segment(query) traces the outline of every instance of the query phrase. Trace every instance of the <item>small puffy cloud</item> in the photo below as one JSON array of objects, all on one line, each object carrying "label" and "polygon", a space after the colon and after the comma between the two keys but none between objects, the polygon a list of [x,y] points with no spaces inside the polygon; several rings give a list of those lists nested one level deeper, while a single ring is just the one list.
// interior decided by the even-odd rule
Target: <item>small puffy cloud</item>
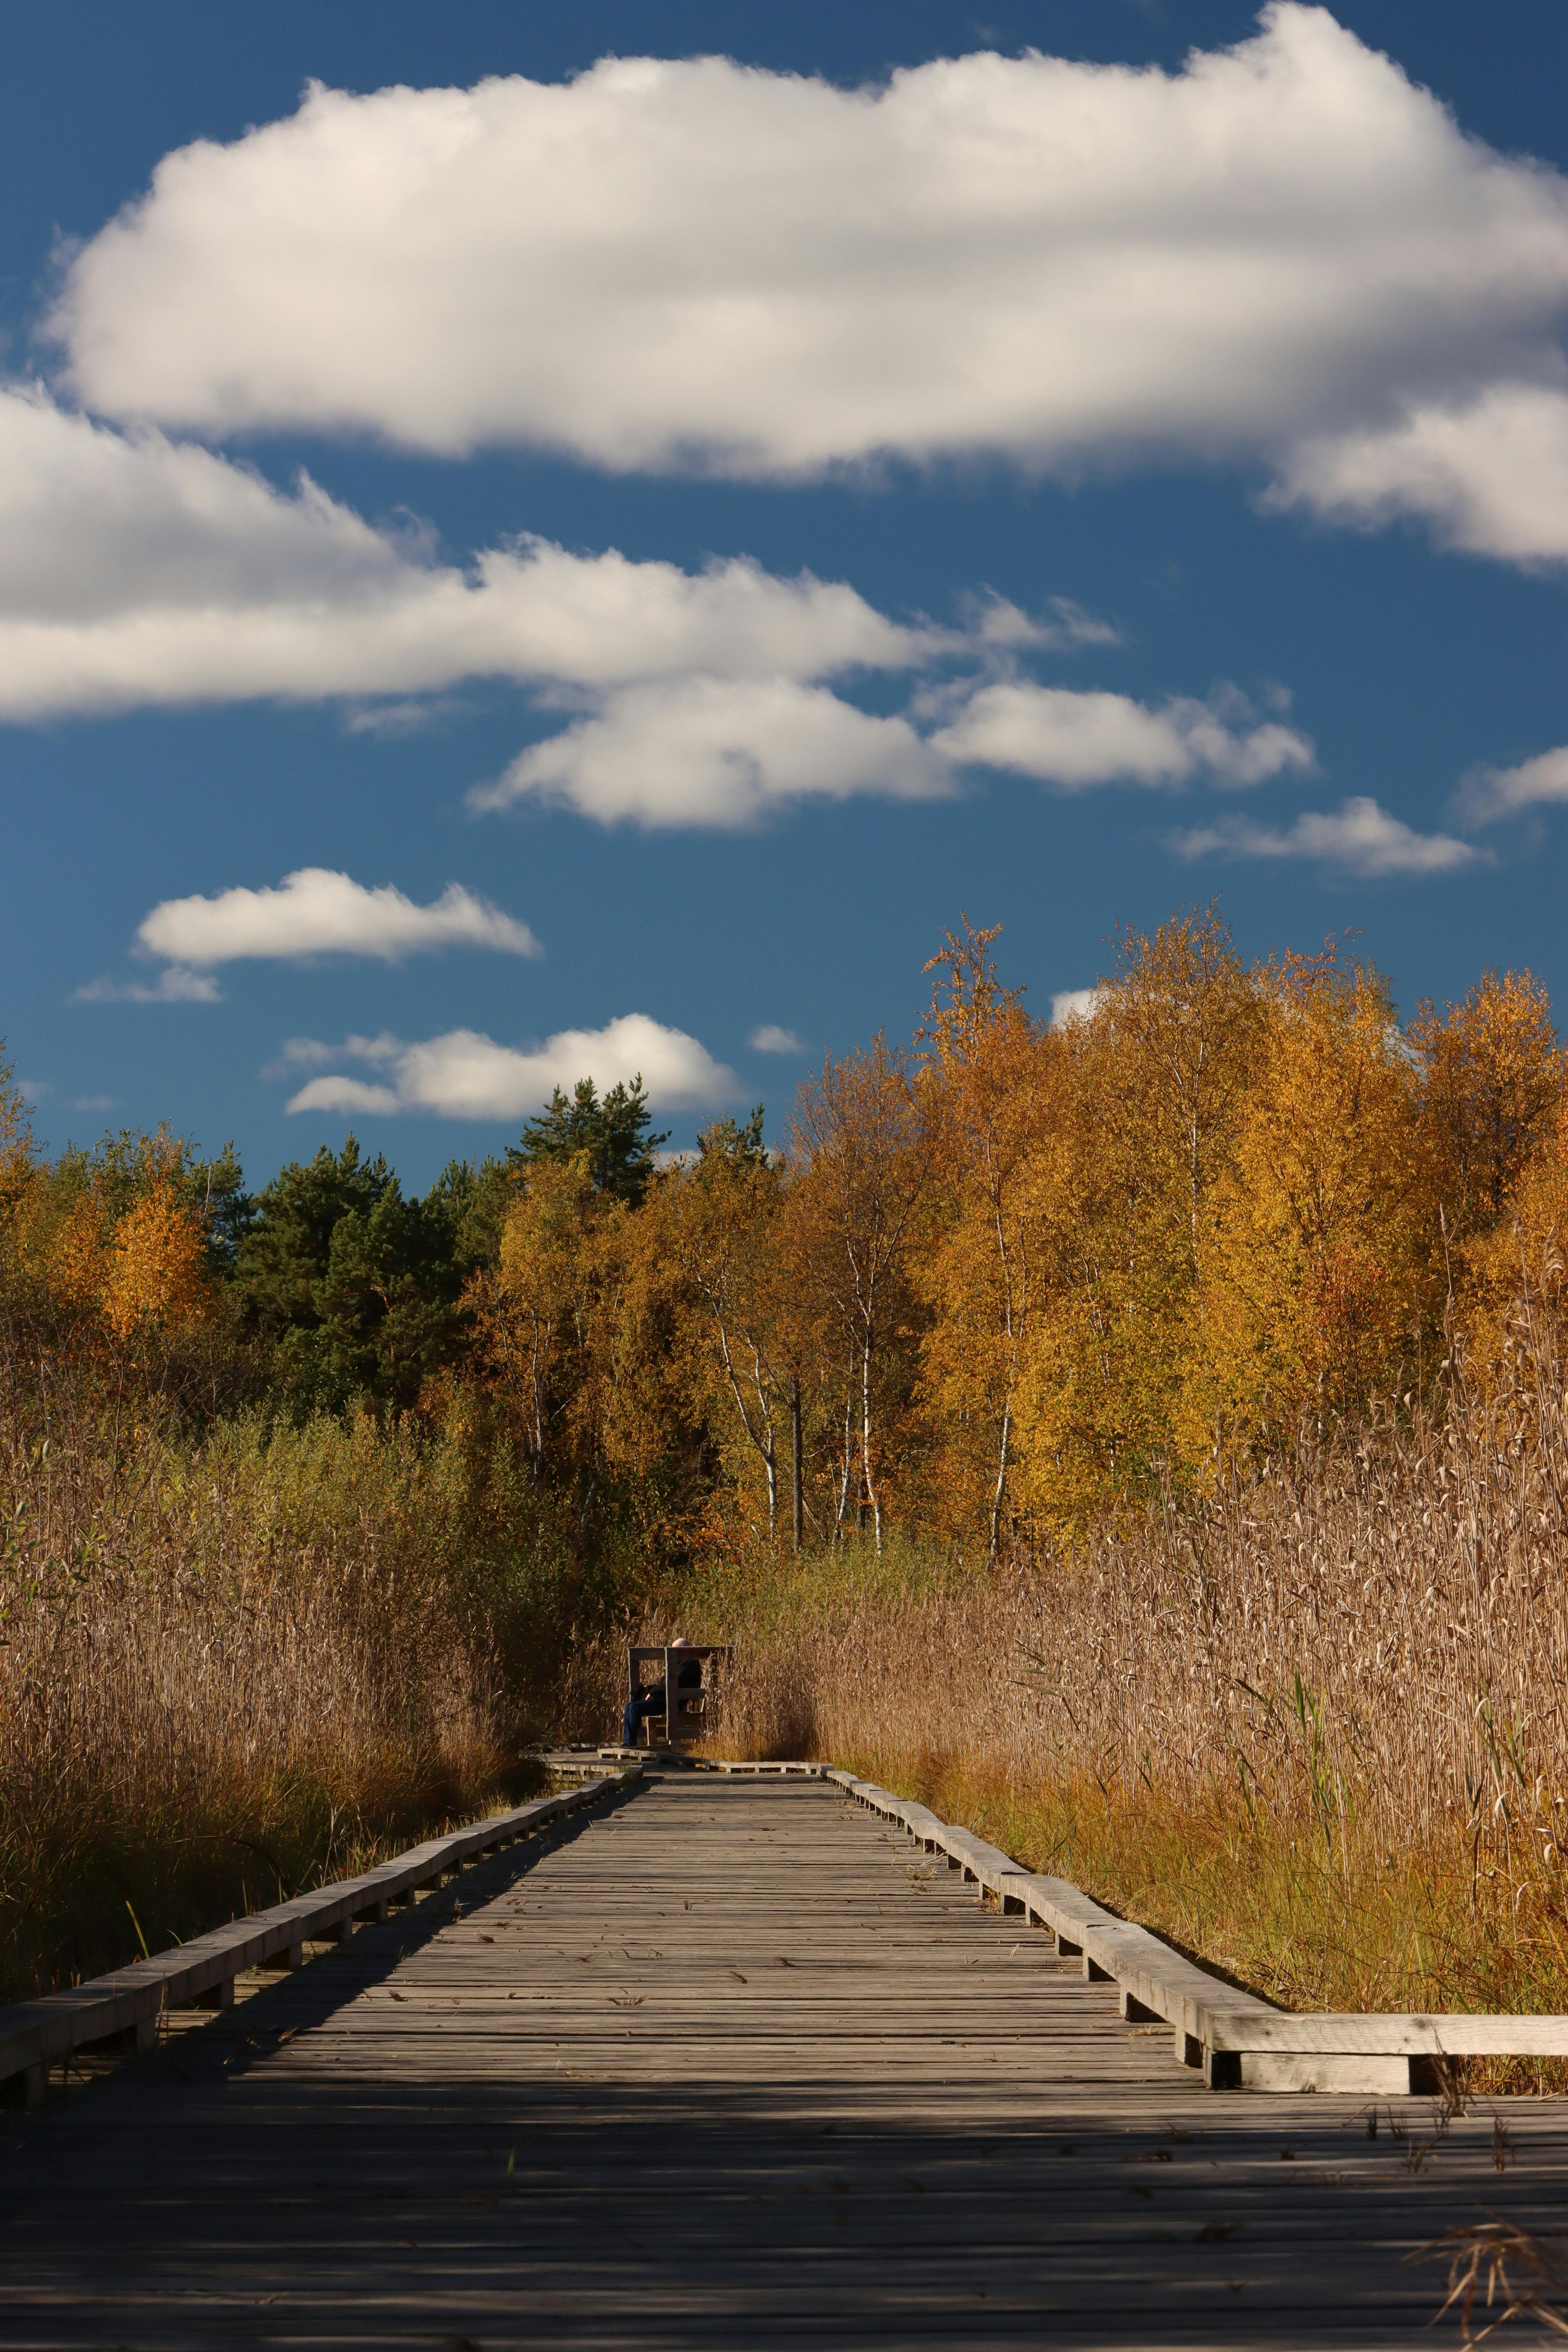
[{"label": "small puffy cloud", "polygon": [[969,601],[970,638],[978,652],[1006,655],[1017,650],[1075,651],[1092,646],[1117,646],[1123,642],[1122,633],[1115,625],[1086,611],[1073,600],[1059,595],[1048,599],[1044,616],[1031,616],[1011,601],[992,591]]},{"label": "small puffy cloud", "polygon": [[240,959],[294,959],[326,953],[352,954],[395,961],[411,952],[462,944],[534,957],[542,951],[528,927],[454,883],[431,905],[417,905],[391,885],[367,888],[342,872],[305,867],[288,875],[277,888],[234,887],[210,898],[195,896],[162,902],[141,922],[136,936],[140,950],[182,967],[208,967]]},{"label": "small puffy cloud", "polygon": [[206,1003],[222,1002],[222,993],[212,973],[174,965],[164,971],[153,983],[101,978],[76,991],[71,1001],[82,1003],[126,1002],[141,1003]]},{"label": "small puffy cloud", "polygon": [[1469,824],[1480,825],[1540,806],[1568,802],[1568,745],[1550,750],[1510,769],[1482,769],[1468,779],[1457,797],[1458,811]]},{"label": "small puffy cloud", "polygon": [[1304,507],[1329,520],[1371,529],[1398,519],[1423,520],[1447,546],[1529,566],[1568,562],[1568,393],[1557,385],[1502,384],[1466,403],[1416,406],[1393,425],[1309,441],[1292,454],[1265,504]]},{"label": "small puffy cloud", "polygon": [[[611,58],[563,84],[494,77],[471,89],[390,88],[362,96],[310,85],[293,118],[166,155],[149,188],[72,259],[53,322],[79,395],[101,413],[198,429],[365,430],[428,452],[524,443],[612,467],[684,468],[771,478],[989,449],[1039,468],[1152,451],[1262,457],[1308,495],[1292,454],[1358,442],[1511,383],[1552,383],[1568,292],[1568,196],[1557,173],[1469,139],[1439,101],[1320,6],[1270,0],[1254,37],[1167,72],[1040,56],[941,58],[861,89],[707,58]],[[1468,530],[1438,504],[1440,529]]]},{"label": "small puffy cloud", "polygon": [[695,824],[736,830],[753,824],[773,809],[808,799],[841,799],[864,793],[907,800],[937,798],[955,789],[950,765],[903,717],[871,716],[825,688],[785,678],[742,680],[700,677],[629,688],[606,698],[597,712],[519,755],[499,781],[470,794],[471,806],[493,810],[525,798],[571,808],[607,824],[627,819],[650,827]]},{"label": "small puffy cloud", "polygon": [[1105,992],[1097,985],[1054,992],[1051,997],[1051,1028],[1058,1029],[1091,1020]]},{"label": "small puffy cloud", "polygon": [[806,1048],[794,1031],[774,1024],[764,1024],[753,1030],[746,1040],[750,1049],[761,1053],[797,1057],[805,1055]]},{"label": "small puffy cloud", "polygon": [[1175,835],[1173,845],[1188,859],[1216,854],[1237,858],[1314,860],[1361,878],[1431,875],[1462,870],[1485,860],[1485,854],[1449,835],[1422,835],[1382,809],[1374,798],[1349,797],[1335,813],[1304,813],[1288,828],[1274,827],[1237,816]]},{"label": "small puffy cloud", "polygon": [[1075,691],[1009,680],[981,687],[963,703],[957,717],[931,738],[932,748],[956,762],[973,762],[1032,776],[1071,792],[1118,781],[1154,786],[1178,784],[1201,772],[1226,785],[1250,786],[1287,771],[1308,772],[1313,764],[1312,746],[1301,734],[1275,721],[1236,727],[1213,705],[1176,698],[1152,709],[1116,693]]},{"label": "small puffy cloud", "polygon": [[342,1043],[335,1045],[307,1037],[287,1039],[276,1061],[262,1070],[262,1077],[271,1080],[288,1077],[301,1068],[321,1068],[334,1061],[349,1060],[371,1064],[389,1064],[396,1061],[405,1049],[404,1042],[388,1031],[373,1037],[352,1034]]},{"label": "small puffy cloud", "polygon": [[662,1110],[716,1108],[740,1092],[736,1076],[689,1034],[636,1013],[619,1017],[597,1031],[565,1030],[528,1049],[507,1046],[472,1030],[456,1030],[422,1043],[408,1044],[388,1037],[352,1039],[337,1049],[309,1040],[291,1040],[284,1057],[295,1066],[357,1059],[387,1070],[386,1079],[374,1082],[335,1071],[310,1079],[289,1099],[288,1111],[389,1114],[415,1109],[453,1118],[514,1121],[539,1111],[557,1086],[568,1090],[583,1076],[591,1076],[602,1091],[641,1075],[651,1104]]}]

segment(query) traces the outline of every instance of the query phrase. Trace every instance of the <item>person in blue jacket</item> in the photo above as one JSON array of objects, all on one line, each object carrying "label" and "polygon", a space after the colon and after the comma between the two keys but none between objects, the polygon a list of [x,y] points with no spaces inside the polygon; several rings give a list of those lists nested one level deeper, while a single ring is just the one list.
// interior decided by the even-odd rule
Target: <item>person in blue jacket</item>
[{"label": "person in blue jacket", "polygon": [[[666,1713],[666,1685],[662,1680],[655,1685],[635,1686],[624,1710],[622,1746],[636,1747],[640,1725],[648,1715]],[[701,1687],[702,1670],[700,1658],[694,1655],[679,1664],[676,1672],[677,1706],[680,1704],[680,1695]],[[668,1647],[673,1652],[690,1648],[684,1636],[677,1633]],[[667,1720],[667,1731],[673,1739],[674,1725]]]}]

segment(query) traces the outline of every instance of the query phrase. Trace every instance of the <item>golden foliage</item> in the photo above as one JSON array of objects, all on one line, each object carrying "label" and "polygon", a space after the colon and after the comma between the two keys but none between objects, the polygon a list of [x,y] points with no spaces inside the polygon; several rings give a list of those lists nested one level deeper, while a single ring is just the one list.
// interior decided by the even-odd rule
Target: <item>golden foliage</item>
[{"label": "golden foliage", "polygon": [[213,1286],[207,1268],[205,1236],[198,1215],[175,1197],[169,1182],[160,1177],[118,1222],[103,1258],[102,1312],[105,1320],[119,1339],[125,1340],[152,1325],[171,1335],[186,1330],[202,1319],[211,1305]]}]

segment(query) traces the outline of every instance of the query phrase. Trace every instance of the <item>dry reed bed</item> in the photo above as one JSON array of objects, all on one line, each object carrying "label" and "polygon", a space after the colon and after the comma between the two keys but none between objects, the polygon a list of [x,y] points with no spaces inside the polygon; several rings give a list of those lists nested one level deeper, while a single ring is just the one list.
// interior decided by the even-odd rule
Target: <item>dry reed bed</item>
[{"label": "dry reed bed", "polygon": [[922,1574],[854,1559],[732,1573],[680,1596],[693,1637],[735,1639],[742,1651],[717,1739],[732,1752],[816,1754],[852,1765],[977,1824],[1037,1866],[1049,1864],[1296,2005],[1568,2008],[1568,1772],[1563,1707],[1568,1683],[1568,1399],[1532,1378],[1492,1402],[1459,1399],[1441,1423],[1388,1422],[1356,1444],[1305,1444],[1296,1463],[1212,1499],[1104,1536],[1069,1563]]},{"label": "dry reed bed", "polygon": [[48,1444],[14,1400],[0,1414],[0,2000],[134,1958],[139,1935],[156,1945],[365,1860],[411,1830],[481,1801],[496,1789],[505,1761],[496,1691],[452,1613],[422,1538],[417,1474],[408,1462],[389,1471],[385,1442],[374,1431],[267,1432],[233,1424],[195,1447],[158,1433],[56,1417]]}]

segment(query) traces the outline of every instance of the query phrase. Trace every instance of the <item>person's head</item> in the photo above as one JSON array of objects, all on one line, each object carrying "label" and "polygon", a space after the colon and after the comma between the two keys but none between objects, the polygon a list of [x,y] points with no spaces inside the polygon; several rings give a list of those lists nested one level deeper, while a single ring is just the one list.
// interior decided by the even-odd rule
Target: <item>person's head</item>
[{"label": "person's head", "polygon": [[690,1646],[684,1635],[679,1633],[675,1633],[669,1645],[673,1650]]}]

